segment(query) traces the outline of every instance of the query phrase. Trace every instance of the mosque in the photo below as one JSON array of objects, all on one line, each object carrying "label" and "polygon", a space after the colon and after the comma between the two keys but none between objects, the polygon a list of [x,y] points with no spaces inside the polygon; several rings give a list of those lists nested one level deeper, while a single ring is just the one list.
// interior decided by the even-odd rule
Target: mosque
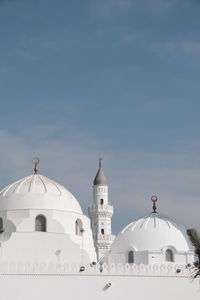
[{"label": "mosque", "polygon": [[122,297],[140,299],[160,300],[171,299],[199,299],[200,293],[200,287],[198,279],[192,280],[193,265],[195,256],[184,228],[156,210],[157,197],[152,195],[152,211],[147,215],[129,224],[115,236],[112,233],[111,222],[113,214],[113,205],[109,202],[108,193],[108,182],[103,170],[101,158],[99,161],[99,167],[93,183],[93,199],[88,209],[88,216],[84,215],[77,200],[70,191],[60,184],[38,173],[39,159],[34,159],[34,173],[9,185],[0,191],[0,288],[2,300],[21,300],[46,299],[50,300],[79,299],[121,299]]}]

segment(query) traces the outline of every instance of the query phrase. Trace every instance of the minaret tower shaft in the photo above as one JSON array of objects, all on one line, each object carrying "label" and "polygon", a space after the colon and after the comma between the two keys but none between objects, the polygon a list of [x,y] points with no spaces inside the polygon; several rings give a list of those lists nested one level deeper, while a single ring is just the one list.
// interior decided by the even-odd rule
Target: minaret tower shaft
[{"label": "minaret tower shaft", "polygon": [[94,242],[97,255],[97,259],[99,260],[109,251],[114,239],[111,229],[111,220],[113,213],[113,206],[108,201],[108,183],[103,171],[102,166],[102,160],[103,159],[99,158],[99,168],[93,183],[93,204],[88,208],[89,215],[91,222],[91,226],[93,234]]}]

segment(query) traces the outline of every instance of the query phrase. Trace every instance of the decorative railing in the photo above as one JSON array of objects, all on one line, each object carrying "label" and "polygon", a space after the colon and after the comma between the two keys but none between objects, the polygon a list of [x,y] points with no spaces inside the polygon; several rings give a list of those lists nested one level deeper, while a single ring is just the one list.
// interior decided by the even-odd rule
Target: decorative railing
[{"label": "decorative railing", "polygon": [[15,275],[19,274],[28,275],[74,275],[93,275],[91,274],[102,276],[102,275],[123,276],[123,275],[130,276],[141,276],[152,277],[156,276],[163,277],[192,277],[193,268],[190,266],[171,264],[161,265],[157,264],[151,265],[122,264],[114,264],[92,265],[82,266],[74,264],[70,265],[69,264],[39,263],[20,263],[22,262],[14,263],[10,263],[2,262],[0,265],[0,275]]},{"label": "decorative railing", "polygon": [[[113,206],[110,204],[106,204],[108,205],[101,204],[103,205],[98,205],[98,209],[101,210],[105,210],[113,212]],[[90,211],[95,210],[96,212],[97,206],[95,205],[91,205],[90,207],[89,205],[89,210],[92,210]]]},{"label": "decorative railing", "polygon": [[115,236],[110,234],[103,234],[105,235],[101,234],[97,234],[95,237],[95,239],[96,239],[100,241],[106,241],[113,242],[115,238]]}]

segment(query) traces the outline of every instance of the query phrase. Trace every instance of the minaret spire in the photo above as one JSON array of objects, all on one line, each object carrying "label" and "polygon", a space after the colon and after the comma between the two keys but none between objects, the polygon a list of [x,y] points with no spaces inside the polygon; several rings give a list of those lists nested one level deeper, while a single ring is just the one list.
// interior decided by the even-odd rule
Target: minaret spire
[{"label": "minaret spire", "polygon": [[98,158],[99,164],[99,168],[101,168],[102,164],[102,157],[100,157]]},{"label": "minaret spire", "polygon": [[102,157],[99,157],[98,160],[99,164],[99,168],[95,177],[93,184],[94,186],[97,185],[108,186],[107,178],[106,177],[103,171],[102,164]]},{"label": "minaret spire", "polygon": [[89,211],[89,215],[91,222],[91,226],[93,234],[94,242],[96,250],[98,260],[103,256],[109,251],[111,246],[114,239],[111,229],[111,220],[113,213],[113,206],[108,201],[108,184],[107,179],[103,171],[102,166],[102,159],[100,156],[98,159],[99,167],[93,183],[93,204],[89,206],[88,213]]}]

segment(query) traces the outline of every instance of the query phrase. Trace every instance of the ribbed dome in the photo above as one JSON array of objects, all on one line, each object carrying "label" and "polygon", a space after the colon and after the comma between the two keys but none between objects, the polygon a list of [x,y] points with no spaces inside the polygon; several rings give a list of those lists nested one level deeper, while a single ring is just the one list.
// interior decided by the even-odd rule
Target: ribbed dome
[{"label": "ribbed dome", "polygon": [[35,174],[23,178],[9,185],[0,191],[0,210],[17,209],[54,209],[68,211],[72,211],[78,213],[83,213],[78,202],[74,196],[64,187],[56,182],[42,175]]},{"label": "ribbed dome", "polygon": [[111,253],[118,253],[124,251],[128,249],[133,248],[137,251],[149,250],[156,251],[160,251],[165,247],[170,246],[174,247],[178,251],[190,251],[190,246],[186,234],[186,230],[182,227],[178,225],[173,221],[166,217],[160,214],[156,213],[152,213],[130,224],[123,229],[118,235],[115,240],[111,249]]}]

